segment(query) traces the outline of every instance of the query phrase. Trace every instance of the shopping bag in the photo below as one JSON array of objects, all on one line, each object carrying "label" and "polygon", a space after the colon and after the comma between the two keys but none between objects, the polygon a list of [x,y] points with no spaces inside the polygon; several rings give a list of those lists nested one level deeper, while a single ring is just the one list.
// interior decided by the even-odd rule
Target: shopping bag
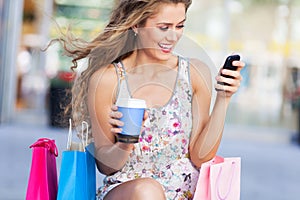
[{"label": "shopping bag", "polygon": [[240,181],[241,165],[241,161],[240,157],[225,158],[219,157],[221,156],[216,156],[215,158],[207,162],[202,164],[201,167],[196,189],[193,200],[240,200]]},{"label": "shopping bag", "polygon": [[[70,120],[70,125],[67,146],[67,150],[62,153],[62,158],[60,172],[58,188],[58,193],[57,200],[95,200],[96,192],[96,177],[94,153],[94,148],[93,143],[87,145],[88,137],[88,124],[85,122],[82,123],[83,128],[81,129],[86,131],[86,136],[83,135],[83,131],[82,132],[81,142],[77,143],[72,141],[72,126]],[[86,128],[84,129],[84,125]]]},{"label": "shopping bag", "polygon": [[47,138],[41,138],[29,147],[32,148],[32,159],[30,172],[27,189],[26,196],[26,200],[56,200],[58,184],[57,186],[57,177],[56,158],[58,155],[58,151],[56,146],[55,141]]}]

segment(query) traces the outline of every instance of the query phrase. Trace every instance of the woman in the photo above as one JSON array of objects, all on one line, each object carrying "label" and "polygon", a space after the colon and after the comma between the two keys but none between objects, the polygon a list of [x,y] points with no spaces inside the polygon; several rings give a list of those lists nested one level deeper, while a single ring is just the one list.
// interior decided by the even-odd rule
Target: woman
[{"label": "woman", "polygon": [[[222,70],[222,74],[229,75],[234,78],[228,78],[218,75],[214,87],[218,91],[214,107],[210,114],[211,90],[211,77],[209,68],[200,61],[195,59],[190,60],[173,54],[173,50],[182,35],[186,18],[186,13],[192,0],[121,0],[114,10],[109,22],[104,31],[93,41],[82,46],[73,41],[73,49],[65,43],[66,50],[74,59],[75,67],[77,66],[76,61],[85,58],[89,58],[88,67],[78,78],[73,88],[73,119],[79,123],[83,120],[90,120],[95,146],[98,170],[106,176],[103,186],[99,188],[98,199],[144,199],[192,199],[196,185],[200,166],[204,162],[210,160],[215,156],[221,140],[226,112],[231,96],[237,91],[241,80],[240,71],[245,63],[237,61],[232,64],[238,67],[238,71]],[[138,143],[132,144],[123,143],[116,140],[116,135],[121,132],[123,123],[119,120],[121,115],[114,104],[119,97],[132,97],[146,100],[148,107],[145,112],[144,123]],[[229,85],[220,84],[221,81]]]}]

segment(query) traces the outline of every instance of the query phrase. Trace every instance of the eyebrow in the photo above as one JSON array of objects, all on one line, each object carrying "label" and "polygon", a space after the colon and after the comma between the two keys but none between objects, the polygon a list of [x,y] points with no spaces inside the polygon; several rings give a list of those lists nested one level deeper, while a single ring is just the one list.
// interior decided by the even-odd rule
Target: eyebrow
[{"label": "eyebrow", "polygon": [[[167,25],[173,25],[173,23],[165,22],[161,22],[156,25],[162,25],[160,24]],[[182,23],[186,21],[186,19],[185,19],[180,22],[176,24],[178,24]]]}]

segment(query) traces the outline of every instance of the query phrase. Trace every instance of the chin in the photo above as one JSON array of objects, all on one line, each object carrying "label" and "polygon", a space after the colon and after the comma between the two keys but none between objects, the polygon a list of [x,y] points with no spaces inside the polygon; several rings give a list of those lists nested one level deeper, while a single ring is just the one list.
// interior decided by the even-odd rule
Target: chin
[{"label": "chin", "polygon": [[173,52],[165,53],[161,51],[157,52],[156,56],[158,60],[165,61],[166,61],[172,58],[173,54],[171,53]]},{"label": "chin", "polygon": [[157,62],[162,62],[167,61],[172,58],[173,54],[173,52],[171,51],[167,53],[162,51],[159,49],[153,49],[145,51],[146,55],[148,55],[148,59],[149,58],[154,61]]}]

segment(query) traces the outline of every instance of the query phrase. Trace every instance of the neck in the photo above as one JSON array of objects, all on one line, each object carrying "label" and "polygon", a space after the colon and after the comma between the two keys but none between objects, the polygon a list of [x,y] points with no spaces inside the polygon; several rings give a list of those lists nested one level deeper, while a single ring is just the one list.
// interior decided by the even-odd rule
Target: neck
[{"label": "neck", "polygon": [[177,57],[173,55],[168,59],[166,60],[161,60],[154,58],[156,57],[150,56],[147,54],[148,53],[142,50],[135,50],[130,56],[123,61],[125,66],[129,68],[133,68],[139,66],[151,64],[152,65],[156,65],[167,66],[171,68],[173,68],[177,66]]}]

